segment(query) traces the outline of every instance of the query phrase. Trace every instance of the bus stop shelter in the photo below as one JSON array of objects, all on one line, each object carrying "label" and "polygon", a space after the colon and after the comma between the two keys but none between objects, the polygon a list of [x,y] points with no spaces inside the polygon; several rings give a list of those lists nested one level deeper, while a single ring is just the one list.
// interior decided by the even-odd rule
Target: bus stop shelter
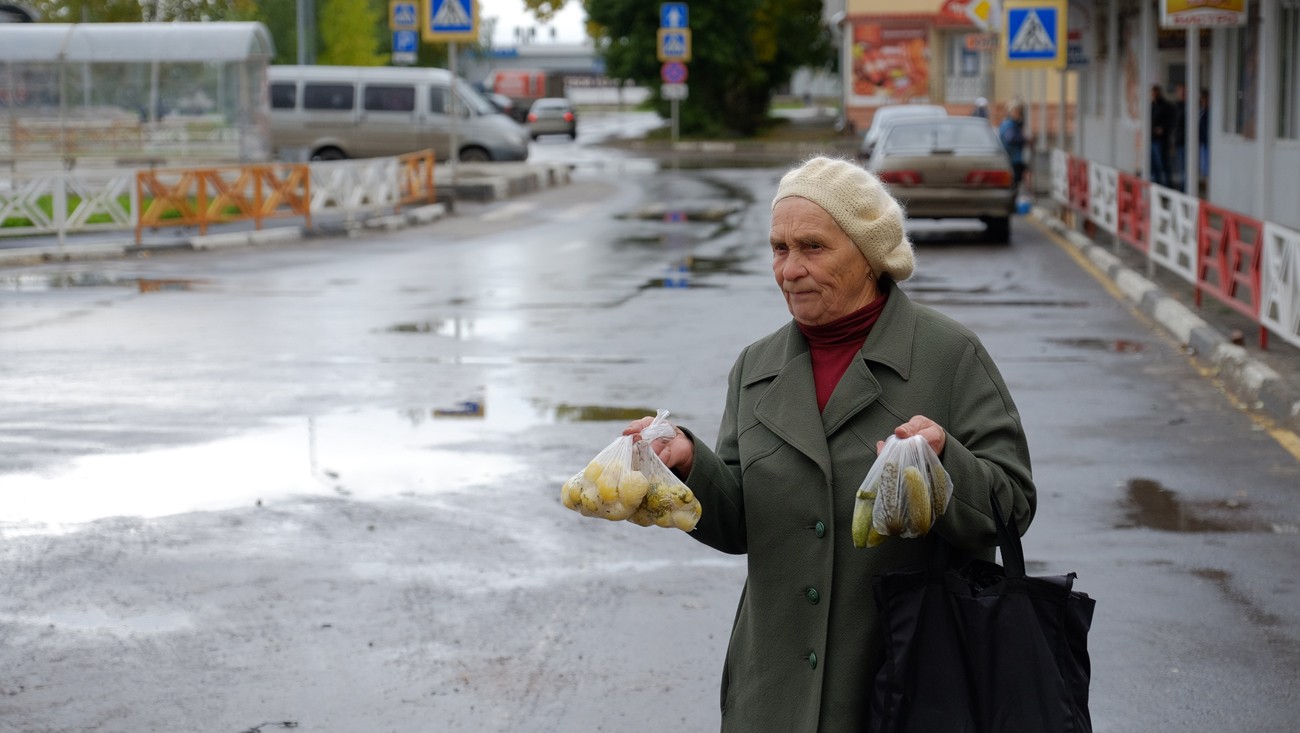
[{"label": "bus stop shelter", "polygon": [[258,162],[270,157],[269,120],[264,96],[266,69],[275,53],[267,27],[256,22],[208,22],[204,23],[0,24],[0,160],[16,165],[30,161],[61,161],[69,168],[85,160],[108,160],[120,165],[199,162]]}]

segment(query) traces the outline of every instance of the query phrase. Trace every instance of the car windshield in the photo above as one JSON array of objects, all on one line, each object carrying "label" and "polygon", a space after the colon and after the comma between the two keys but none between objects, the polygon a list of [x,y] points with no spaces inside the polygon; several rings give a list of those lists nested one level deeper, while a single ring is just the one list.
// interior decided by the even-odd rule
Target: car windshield
[{"label": "car windshield", "polygon": [[457,79],[456,86],[459,97],[467,107],[476,113],[482,115],[497,114],[498,110],[468,83],[461,79]]},{"label": "car windshield", "polygon": [[894,123],[885,132],[880,148],[887,153],[931,152],[942,151],[985,153],[1002,149],[993,128],[981,120],[959,121],[950,120],[918,121],[907,120]]},{"label": "car windshield", "polygon": [[879,134],[882,129],[900,119],[912,117],[924,117],[928,118],[943,117],[947,115],[946,111],[943,107],[919,105],[904,105],[898,106],[884,107],[876,111],[867,134]]}]

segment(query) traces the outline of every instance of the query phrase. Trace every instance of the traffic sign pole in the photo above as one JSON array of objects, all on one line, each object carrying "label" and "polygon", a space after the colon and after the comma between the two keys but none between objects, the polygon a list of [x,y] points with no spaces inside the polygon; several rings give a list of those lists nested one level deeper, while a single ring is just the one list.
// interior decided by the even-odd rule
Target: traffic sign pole
[{"label": "traffic sign pole", "polygon": [[661,72],[661,98],[668,98],[670,102],[672,141],[675,145],[679,139],[679,103],[684,96],[687,73],[686,63],[691,59],[691,32],[689,28],[689,15],[687,2],[663,2],[660,7],[660,27],[657,34],[657,56],[662,63]]},{"label": "traffic sign pole", "polygon": [[456,106],[457,94],[457,41],[448,41],[449,70],[452,78],[449,90],[448,108],[451,116],[451,121],[449,133],[450,147],[448,160],[450,165],[450,177],[453,182],[457,181],[457,165],[459,156],[458,129],[458,111]]}]

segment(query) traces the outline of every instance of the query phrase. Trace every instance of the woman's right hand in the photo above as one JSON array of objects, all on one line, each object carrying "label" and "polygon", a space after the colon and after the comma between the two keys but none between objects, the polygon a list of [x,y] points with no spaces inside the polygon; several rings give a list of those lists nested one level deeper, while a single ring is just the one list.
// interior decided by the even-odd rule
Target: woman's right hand
[{"label": "woman's right hand", "polygon": [[[680,429],[674,426],[675,434],[670,438],[661,438],[653,441],[652,448],[661,461],[681,479],[689,475],[693,467],[694,449],[693,441]],[[654,421],[655,416],[648,416],[631,422],[621,434],[632,436],[634,441],[639,441],[641,437],[640,433]]]}]

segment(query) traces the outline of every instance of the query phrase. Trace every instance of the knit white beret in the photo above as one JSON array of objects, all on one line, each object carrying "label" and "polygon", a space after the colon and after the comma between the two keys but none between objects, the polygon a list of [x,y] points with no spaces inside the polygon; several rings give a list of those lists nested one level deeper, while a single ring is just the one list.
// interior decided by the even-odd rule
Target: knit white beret
[{"label": "knit white beret", "polygon": [[807,199],[825,210],[863,253],[873,270],[879,275],[888,274],[894,281],[903,281],[912,275],[914,267],[913,247],[905,235],[903,210],[878,179],[860,166],[847,160],[815,157],[786,173],[781,180],[772,205],[787,197],[796,196]]}]

